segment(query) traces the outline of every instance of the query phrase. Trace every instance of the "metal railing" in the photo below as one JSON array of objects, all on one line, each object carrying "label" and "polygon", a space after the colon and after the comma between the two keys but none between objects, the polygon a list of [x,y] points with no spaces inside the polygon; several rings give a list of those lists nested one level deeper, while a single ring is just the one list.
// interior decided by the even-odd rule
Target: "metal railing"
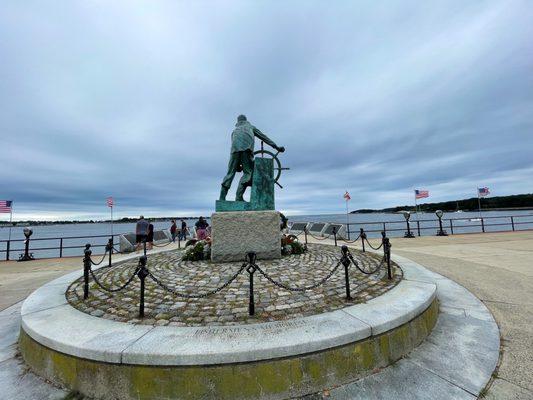
[{"label": "metal railing", "polygon": [[[125,235],[129,233],[116,233],[118,234],[74,236],[54,237],[44,237],[24,239],[20,239],[0,240],[0,244],[6,244],[0,250],[0,254],[5,254],[1,259],[8,261],[13,259],[12,254],[18,253],[20,255],[19,259],[24,257],[22,253],[26,253],[26,244],[28,244],[28,250],[31,256],[33,252],[46,251],[57,251],[55,254],[60,258],[66,257],[65,250],[80,249],[86,249],[86,244],[81,242],[87,239],[104,238],[108,239],[108,243],[95,244],[91,244],[91,248],[101,248],[106,249],[108,245],[109,241],[116,244],[115,238]],[[56,242],[56,246],[38,245],[43,242]],[[168,244],[154,244],[154,247],[163,247]],[[82,256],[84,253],[80,250],[79,254],[69,255],[72,256]],[[176,235],[176,240],[180,248],[180,238]],[[112,250],[115,253],[121,253],[114,246]],[[67,243],[70,241],[79,242],[75,244]],[[40,257],[43,258],[52,258],[50,257]]]},{"label": "metal railing", "polygon": [[[441,218],[442,230],[450,234],[476,233],[499,232],[525,230],[533,229],[533,214],[518,215],[491,216],[460,218]],[[418,236],[438,234],[440,230],[439,219],[435,218],[432,219],[425,219],[405,221],[372,221],[346,224],[346,235],[348,239],[359,233],[361,229],[372,236],[378,236],[382,231],[390,235],[396,233],[400,233],[410,231]],[[519,229],[524,225],[531,225],[525,229]]]}]

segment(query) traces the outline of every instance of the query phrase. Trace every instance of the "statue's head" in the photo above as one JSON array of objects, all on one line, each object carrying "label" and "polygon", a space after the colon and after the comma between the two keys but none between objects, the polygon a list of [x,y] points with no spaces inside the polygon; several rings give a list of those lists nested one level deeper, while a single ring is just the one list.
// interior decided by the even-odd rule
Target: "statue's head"
[{"label": "statue's head", "polygon": [[238,116],[237,119],[238,122],[247,121],[247,119],[245,115],[242,114]]}]

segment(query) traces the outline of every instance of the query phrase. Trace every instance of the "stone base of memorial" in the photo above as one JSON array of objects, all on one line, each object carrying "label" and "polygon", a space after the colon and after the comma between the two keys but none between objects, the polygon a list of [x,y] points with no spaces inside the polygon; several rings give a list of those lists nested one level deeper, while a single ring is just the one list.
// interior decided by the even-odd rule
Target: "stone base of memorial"
[{"label": "stone base of memorial", "polygon": [[233,212],[219,212],[212,214],[211,218],[212,228],[212,238],[211,257],[214,262],[243,261],[245,253],[252,251],[256,253],[258,259],[275,259],[281,257],[280,214],[276,211],[247,211],[239,212],[235,211]]},{"label": "stone base of memorial", "polygon": [[[438,312],[435,284],[418,281],[417,275],[423,276],[425,269],[408,264],[409,276],[382,294],[367,301],[331,311],[304,317],[293,317],[280,321],[214,326],[160,326],[119,322],[89,315],[74,308],[64,297],[71,284],[79,278],[79,273],[69,274],[42,287],[27,298],[22,307],[22,320],[19,344],[21,354],[30,368],[52,382],[95,398],[132,399],[234,399],[257,398],[279,399],[308,394],[355,380],[393,363],[406,355],[427,337],[436,323]],[[401,277],[402,262],[396,262],[394,274]]]}]

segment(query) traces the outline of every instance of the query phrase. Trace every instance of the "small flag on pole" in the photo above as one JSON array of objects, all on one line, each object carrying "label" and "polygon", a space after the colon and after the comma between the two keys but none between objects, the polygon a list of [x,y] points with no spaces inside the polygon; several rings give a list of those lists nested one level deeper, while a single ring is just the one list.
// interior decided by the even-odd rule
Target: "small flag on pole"
[{"label": "small flag on pole", "polygon": [[11,213],[12,211],[12,201],[4,200],[0,200],[0,213]]},{"label": "small flag on pole", "polygon": [[108,197],[106,203],[107,201],[107,206],[112,208],[114,204],[114,202],[113,197]]},{"label": "small flag on pole", "polygon": [[425,190],[421,190],[415,189],[415,199],[418,199],[425,198],[429,197],[429,191]]},{"label": "small flag on pole", "polygon": [[343,198],[347,201],[351,200],[350,194],[346,191],[343,197],[345,197]]},{"label": "small flag on pole", "polygon": [[489,188],[488,187],[484,187],[482,188],[478,188],[478,196],[480,197],[484,197],[490,194]]}]

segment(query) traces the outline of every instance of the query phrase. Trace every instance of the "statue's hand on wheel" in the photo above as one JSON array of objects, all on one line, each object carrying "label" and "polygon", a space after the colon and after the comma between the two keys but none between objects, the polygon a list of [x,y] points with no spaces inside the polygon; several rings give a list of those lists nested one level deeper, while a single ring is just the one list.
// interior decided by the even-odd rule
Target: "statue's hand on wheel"
[{"label": "statue's hand on wheel", "polygon": [[278,147],[277,150],[282,153],[286,150],[285,149],[282,145],[281,147]]}]

